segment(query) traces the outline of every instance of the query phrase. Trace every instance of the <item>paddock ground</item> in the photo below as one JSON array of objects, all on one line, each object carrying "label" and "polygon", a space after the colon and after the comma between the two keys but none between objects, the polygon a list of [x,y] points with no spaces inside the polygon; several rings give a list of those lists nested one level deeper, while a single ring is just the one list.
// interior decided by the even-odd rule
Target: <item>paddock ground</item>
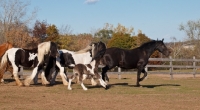
[{"label": "paddock ground", "polygon": [[0,110],[14,110],[12,109],[20,110],[63,110],[61,109],[69,110],[104,110],[102,109],[111,110],[200,110],[200,74],[197,74],[195,79],[192,74],[174,74],[174,79],[170,79],[170,74],[149,74],[147,79],[146,79],[140,83],[143,86],[139,87],[135,87],[136,79],[136,74],[121,74],[121,79],[118,79],[118,74],[109,74],[110,79],[109,83],[110,87],[107,91],[99,85],[95,86],[90,85],[89,79],[85,81],[85,85],[89,88],[85,92],[80,85],[73,83],[72,88],[74,90],[69,91],[66,86],[62,85],[61,79],[58,75],[56,85],[52,86],[45,86],[41,85],[41,81],[39,77],[39,83],[36,85],[31,84],[31,87],[19,87],[15,85],[15,81],[11,78],[11,74],[6,73],[4,78],[7,83],[3,84],[0,84]]}]

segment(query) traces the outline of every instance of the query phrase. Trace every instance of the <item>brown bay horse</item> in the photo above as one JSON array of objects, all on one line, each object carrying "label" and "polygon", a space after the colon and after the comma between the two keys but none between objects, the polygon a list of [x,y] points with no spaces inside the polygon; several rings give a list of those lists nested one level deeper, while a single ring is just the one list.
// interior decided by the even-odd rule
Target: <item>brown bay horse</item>
[{"label": "brown bay horse", "polygon": [[[3,82],[3,76],[6,71],[8,71],[12,73],[13,72],[13,68],[11,66],[10,67],[8,63],[5,64],[0,66],[0,83]],[[9,42],[7,42],[0,45],[0,61],[2,57],[7,50],[13,47],[13,45]]]}]

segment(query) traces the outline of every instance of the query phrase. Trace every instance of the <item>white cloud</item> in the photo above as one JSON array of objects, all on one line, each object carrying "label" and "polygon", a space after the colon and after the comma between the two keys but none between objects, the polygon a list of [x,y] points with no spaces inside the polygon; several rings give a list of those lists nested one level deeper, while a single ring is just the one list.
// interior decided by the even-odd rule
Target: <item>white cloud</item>
[{"label": "white cloud", "polygon": [[85,0],[85,2],[83,3],[89,4],[93,4],[99,1],[100,0]]}]

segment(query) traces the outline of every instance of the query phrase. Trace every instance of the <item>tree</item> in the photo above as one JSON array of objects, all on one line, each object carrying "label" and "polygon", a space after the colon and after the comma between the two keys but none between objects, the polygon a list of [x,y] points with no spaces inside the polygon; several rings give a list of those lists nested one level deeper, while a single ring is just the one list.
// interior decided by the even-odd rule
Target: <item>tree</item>
[{"label": "tree", "polygon": [[137,36],[137,40],[136,43],[137,41],[137,46],[139,46],[146,42],[150,41],[150,37],[149,39],[145,34],[140,33],[139,32]]},{"label": "tree", "polygon": [[106,23],[104,27],[105,30],[112,30],[112,33],[124,33],[132,35],[131,34],[133,33],[134,29],[133,27],[128,28],[124,26],[119,23],[118,23],[117,27],[114,27],[112,24]]},{"label": "tree", "polygon": [[110,47],[117,47],[125,49],[130,49],[132,46],[133,39],[131,38],[129,34],[114,33],[113,36],[108,42],[107,46]]},{"label": "tree", "polygon": [[57,41],[57,40],[59,36],[57,35],[59,35],[57,27],[53,24],[54,25],[49,25],[47,28],[46,32],[47,36],[45,40],[48,41],[58,42]]},{"label": "tree", "polygon": [[112,27],[114,26],[107,23],[105,26],[105,29],[108,30],[106,31],[111,30],[112,34],[112,36],[110,40],[108,42],[107,46],[110,47],[117,47],[126,49],[130,49],[132,46],[134,38],[133,40],[131,37],[131,33],[133,32],[133,28],[131,27],[132,28],[127,28],[124,26],[120,24],[119,23],[117,27]]},{"label": "tree", "polygon": [[59,35],[58,40],[57,38],[57,42],[58,48],[63,49],[73,50],[70,48],[73,44],[73,38],[72,37],[74,36],[70,35]]},{"label": "tree", "polygon": [[5,33],[7,37],[7,40],[13,44],[14,46],[22,48],[35,48],[39,42],[39,40],[38,39],[34,37],[30,37],[30,35],[28,31],[28,28],[25,26],[18,26],[17,24],[15,25],[14,25],[11,27],[9,33],[8,31]]},{"label": "tree", "polygon": [[93,35],[98,38],[103,42],[107,44],[108,40],[110,40],[113,34],[113,30],[110,30],[102,29],[100,30],[96,33]]},{"label": "tree", "polygon": [[71,35],[73,31],[71,28],[71,26],[67,25],[62,25],[59,29],[59,34],[62,35]]},{"label": "tree", "polygon": [[188,24],[181,24],[179,29],[181,30],[179,31],[184,31],[186,34],[189,40],[200,40],[200,20],[196,21],[191,21],[191,20],[186,23]]},{"label": "tree", "polygon": [[44,41],[45,37],[47,36],[46,32],[47,28],[47,23],[48,22],[44,21],[41,22],[37,20],[35,23],[33,31],[33,37],[39,38],[41,42]]},{"label": "tree", "polygon": [[[200,39],[200,20],[195,21],[191,21],[191,20],[186,23],[188,24],[181,24],[179,29],[181,30],[179,31],[184,31],[186,33],[188,40],[189,44],[193,44],[194,46],[194,55],[198,57],[200,57],[200,51],[199,46],[200,48],[200,41],[199,43]],[[192,52],[192,49],[191,50]]]},{"label": "tree", "polygon": [[82,49],[89,45],[92,41],[93,43],[93,36],[90,34],[85,33],[83,34],[79,34],[74,37],[73,38],[73,45],[70,46],[71,50],[77,51]]},{"label": "tree", "polygon": [[[26,2],[26,3],[19,0],[0,0],[0,14],[1,12],[0,21],[0,41],[2,42],[7,41],[7,36],[9,31],[13,31],[13,30],[12,26],[19,22],[21,23],[16,26],[20,26],[19,27],[19,28],[24,27],[29,25],[32,20],[36,17],[37,11],[37,9],[34,9],[31,13],[27,14],[27,8],[29,4],[29,2]],[[14,28],[17,29],[18,27]]]}]

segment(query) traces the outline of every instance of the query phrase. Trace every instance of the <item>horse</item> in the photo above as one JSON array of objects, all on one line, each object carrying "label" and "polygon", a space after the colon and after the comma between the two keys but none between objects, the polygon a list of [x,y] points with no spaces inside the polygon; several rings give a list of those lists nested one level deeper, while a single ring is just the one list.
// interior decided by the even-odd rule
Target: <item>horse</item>
[{"label": "horse", "polygon": [[[98,73],[98,67],[100,63],[100,60],[104,54],[106,50],[106,46],[105,45],[101,45],[100,50],[102,51],[98,53],[98,56],[94,57],[89,64],[76,64],[74,68],[73,69],[73,75],[69,79],[68,90],[72,90],[71,85],[72,80],[76,77],[78,77],[80,83],[84,91],[85,90],[89,90],[84,86],[83,81],[84,80],[85,80],[89,75],[93,77],[92,78],[93,80],[94,76],[96,76],[102,86],[106,89],[109,87],[107,85]],[[74,61],[72,60],[72,55],[71,55],[67,53],[66,54],[66,60],[69,65],[70,63]]]},{"label": "horse", "polygon": [[[13,70],[11,66],[8,66],[8,64],[6,64],[1,67],[3,68],[0,68],[0,80],[1,84],[3,81],[4,83],[3,76],[6,71],[8,71],[12,73]],[[0,59],[2,57],[7,50],[13,47],[13,45],[9,42],[7,42],[0,45]]]},{"label": "horse", "polygon": [[[25,86],[29,86],[31,82],[36,76],[39,72],[40,74],[41,72],[42,84],[45,85],[49,84],[49,82],[47,78],[50,76],[46,76],[46,74],[45,73],[53,73],[54,70],[55,72],[56,64],[56,58],[59,57],[59,53],[58,49],[57,44],[53,43],[55,42],[47,41],[49,42],[44,42],[38,45],[38,56],[37,54],[38,63],[36,67],[34,67],[32,74],[25,79],[24,84]],[[45,72],[43,70],[44,65],[46,65],[46,67]]]},{"label": "horse", "polygon": [[[141,45],[141,46],[134,49],[132,49],[128,50],[115,47],[107,48],[105,53],[100,62],[102,63],[99,63],[103,66],[101,74],[104,81],[106,80],[109,81],[109,79],[106,73],[109,70],[117,66],[118,67],[125,69],[132,69],[136,68],[137,70],[137,76],[136,87],[138,87],[140,86],[139,82],[143,80],[147,75],[147,73],[145,70],[145,66],[147,65],[148,61],[148,60],[153,53],[153,52],[157,50],[162,53],[166,56],[169,56],[170,52],[167,48],[163,41],[165,40],[163,39],[161,40],[152,40]],[[145,75],[141,78],[140,79],[141,71]]]},{"label": "horse", "polygon": [[9,49],[8,49],[2,58],[1,65],[3,65],[9,61],[11,64],[13,68],[13,74],[15,81],[16,79],[16,83],[18,86],[22,86],[22,84],[18,77],[18,72],[22,72],[23,71],[23,67],[32,67],[33,64],[35,67],[38,62],[35,59],[37,55],[37,48],[35,49],[30,50],[26,49],[18,48],[11,48]]},{"label": "horse", "polygon": [[[53,85],[55,82],[56,77],[58,73],[58,71],[60,71],[60,75],[63,81],[64,86],[65,85],[68,85],[67,78],[65,73],[66,73],[64,68],[67,67],[72,69],[76,64],[88,64],[93,60],[96,58],[97,58],[105,52],[105,49],[101,47],[103,47],[106,45],[103,42],[99,41],[100,42],[92,43],[85,48],[76,52],[63,49],[59,50],[60,54],[60,56],[58,60],[57,58],[56,65],[56,66],[60,68],[57,68],[53,77],[50,82]],[[92,85],[96,85],[96,81],[95,83],[94,79],[91,79]],[[70,60],[67,58],[70,54],[71,55]],[[47,74],[49,73],[44,73]]]},{"label": "horse", "polygon": [[[44,75],[43,69],[44,65],[44,62],[47,62],[47,66],[48,68],[48,65],[54,65],[49,63],[48,62],[49,60],[52,56],[55,60],[59,54],[57,49],[57,45],[55,43],[51,42],[44,42],[40,44],[39,43],[38,48],[31,49],[13,48],[10,49],[6,51],[6,52],[2,58],[1,65],[3,65],[8,62],[10,62],[13,68],[13,74],[16,81],[16,83],[18,86],[22,86],[23,85],[19,79],[17,74],[18,74],[19,71],[23,71],[23,67],[34,67],[32,74],[36,74],[37,73],[42,72],[41,76],[42,78],[42,84],[46,84],[45,85],[49,83]],[[31,79],[33,77],[28,77],[24,82],[25,85],[30,85]],[[46,73],[46,70],[50,70],[48,69],[45,70]]]}]

